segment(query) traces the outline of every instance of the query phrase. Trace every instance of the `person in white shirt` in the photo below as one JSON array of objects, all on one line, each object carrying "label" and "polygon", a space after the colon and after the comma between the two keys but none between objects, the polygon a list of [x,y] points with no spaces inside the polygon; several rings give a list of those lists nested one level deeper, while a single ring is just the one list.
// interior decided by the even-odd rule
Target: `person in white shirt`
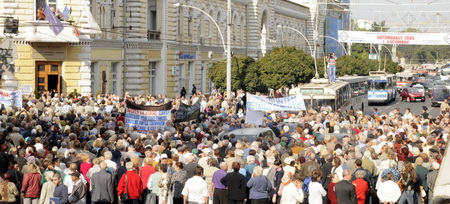
[{"label": "person in white shirt", "polygon": [[302,184],[301,175],[299,174],[294,174],[291,181],[288,185],[283,188],[282,193],[280,204],[292,204],[303,203],[304,199],[304,196],[302,188]]},{"label": "person in white shirt", "polygon": [[209,195],[206,181],[202,178],[203,173],[203,169],[201,166],[197,166],[194,172],[195,174],[193,177],[187,180],[184,187],[182,191],[183,199],[184,203],[192,202],[193,203],[204,204],[208,204],[209,199]]},{"label": "person in white shirt", "polygon": [[114,172],[116,172],[117,168],[117,163],[111,160],[112,158],[112,152],[108,151],[104,153],[105,161],[108,167],[109,168]]},{"label": "person in white shirt", "polygon": [[319,182],[321,178],[321,172],[317,170],[316,170],[311,173],[311,181],[309,184],[309,195],[308,199],[309,203],[320,204],[324,203],[323,202],[322,196],[323,197],[327,195],[327,193]]}]

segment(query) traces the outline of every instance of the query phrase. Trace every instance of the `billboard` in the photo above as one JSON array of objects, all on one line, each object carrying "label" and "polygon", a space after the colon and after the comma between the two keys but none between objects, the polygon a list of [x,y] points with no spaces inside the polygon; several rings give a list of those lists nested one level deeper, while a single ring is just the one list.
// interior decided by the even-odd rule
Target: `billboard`
[{"label": "billboard", "polygon": [[352,43],[361,43],[384,44],[393,44],[416,45],[450,45],[450,33],[406,33],[384,32],[378,32],[356,31],[347,31],[339,30],[338,38],[339,42]]}]

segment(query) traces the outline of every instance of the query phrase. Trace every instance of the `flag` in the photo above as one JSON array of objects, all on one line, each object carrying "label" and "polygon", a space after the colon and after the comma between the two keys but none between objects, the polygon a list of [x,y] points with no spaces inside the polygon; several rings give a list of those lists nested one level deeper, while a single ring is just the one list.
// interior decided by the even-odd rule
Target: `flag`
[{"label": "flag", "polygon": [[70,18],[69,19],[70,11],[66,5],[61,15],[63,16],[66,21],[68,21]]},{"label": "flag", "polygon": [[80,36],[80,32],[79,31],[75,25],[73,25],[73,30],[74,28],[73,32],[74,30],[74,34],[77,38],[78,37]]},{"label": "flag", "polygon": [[61,33],[64,28],[64,27],[61,22],[55,15],[48,5],[45,5],[44,14],[49,23],[49,26],[50,28],[56,36]]},{"label": "flag", "polygon": [[187,105],[183,103],[181,103],[179,109],[176,111],[175,116],[175,123],[189,121],[198,119],[198,118],[200,114],[200,101],[199,99],[196,103],[190,106]]},{"label": "flag", "polygon": [[93,16],[88,6],[84,6],[82,9],[82,19],[86,24],[87,22],[87,26],[82,26],[84,27],[88,27],[86,28],[90,29],[90,33],[93,34],[101,33],[100,27],[99,26]]}]

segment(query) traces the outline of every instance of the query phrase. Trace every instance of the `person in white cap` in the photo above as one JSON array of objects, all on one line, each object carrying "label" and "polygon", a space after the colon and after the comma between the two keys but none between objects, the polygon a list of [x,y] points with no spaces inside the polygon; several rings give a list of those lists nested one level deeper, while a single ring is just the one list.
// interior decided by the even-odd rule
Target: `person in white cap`
[{"label": "person in white cap", "polygon": [[208,166],[208,160],[211,158],[210,155],[211,150],[208,148],[204,148],[203,150],[202,148],[202,152],[201,157],[198,162],[198,165],[202,167],[204,169],[206,169]]}]

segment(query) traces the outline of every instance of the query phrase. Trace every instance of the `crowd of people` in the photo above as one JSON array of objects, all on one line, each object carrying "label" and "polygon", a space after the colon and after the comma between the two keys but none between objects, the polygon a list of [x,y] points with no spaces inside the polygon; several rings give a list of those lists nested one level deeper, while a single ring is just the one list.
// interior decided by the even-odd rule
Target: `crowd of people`
[{"label": "crowd of people", "polygon": [[[118,97],[114,95],[84,96],[78,95],[44,94],[39,98],[29,98],[21,109],[2,106],[0,121],[0,203],[48,204],[83,203],[178,204],[238,204],[242,203],[263,204],[328,203],[332,204],[419,203],[432,202],[433,189],[450,131],[448,113],[444,111],[438,116],[430,116],[425,106],[422,115],[416,115],[397,109],[391,112],[381,113],[374,109],[373,114],[365,114],[359,110],[343,113],[330,107],[314,108],[293,113],[283,112],[270,112],[266,114],[263,127],[271,128],[274,133],[273,137],[251,139],[245,137],[237,139],[230,131],[241,128],[255,128],[251,121],[244,121],[245,93],[239,92],[231,100],[218,93],[210,96],[195,92],[189,101],[185,96],[173,99],[175,108],[181,103],[195,103],[195,99],[201,101],[201,114],[198,120],[180,123],[168,122],[166,128],[152,132],[138,133],[135,128],[125,128],[126,99],[142,105],[157,105],[169,101],[163,96]],[[283,123],[287,120],[298,121],[294,124]]]}]

